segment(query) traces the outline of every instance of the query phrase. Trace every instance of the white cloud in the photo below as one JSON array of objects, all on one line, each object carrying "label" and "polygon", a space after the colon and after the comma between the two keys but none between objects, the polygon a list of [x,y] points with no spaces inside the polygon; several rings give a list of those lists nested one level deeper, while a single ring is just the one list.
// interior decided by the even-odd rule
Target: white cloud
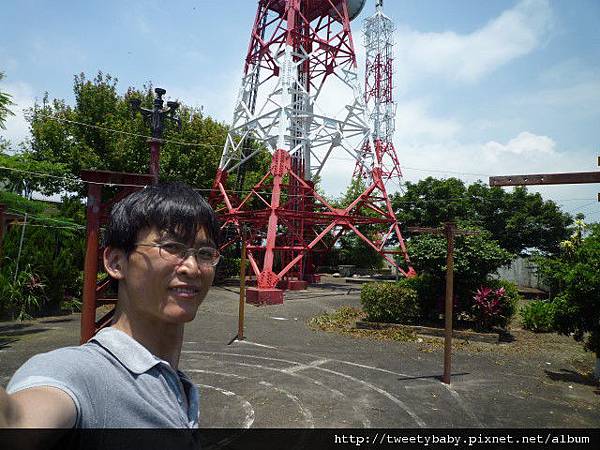
[{"label": "white cloud", "polygon": [[498,16],[480,28],[468,34],[459,34],[453,31],[439,32],[421,32],[405,27],[399,27],[396,36],[396,60],[402,69],[397,72],[399,76],[404,79],[401,85],[422,75],[440,76],[463,82],[472,82],[477,80],[514,59],[532,52],[546,40],[553,23],[553,14],[548,0],[521,0],[517,5]]},{"label": "white cloud", "polygon": [[572,108],[572,111],[578,113],[593,113],[597,114],[600,110],[600,75],[597,78],[555,87],[540,90],[531,94],[514,98],[513,103],[517,105],[530,105],[542,107],[559,108]]},{"label": "white cloud", "polygon": [[1,90],[11,95],[14,105],[10,107],[15,116],[8,116],[5,123],[6,130],[0,130],[0,135],[4,138],[10,141],[15,145],[29,137],[29,125],[24,116],[24,110],[33,106],[35,101],[33,91],[30,85],[24,82],[2,82],[0,85]]},{"label": "white cloud", "polygon": [[526,131],[521,133],[516,137],[510,140],[509,140],[507,144],[501,144],[495,141],[491,141],[483,145],[484,152],[487,152],[494,156],[500,156],[504,157],[507,153],[518,155],[534,153],[539,154],[551,154],[555,153],[556,143],[550,138],[546,136],[540,136]]},{"label": "white cloud", "polygon": [[[448,141],[441,143],[406,145],[402,144],[396,147],[403,170],[404,180],[414,182],[427,177],[444,178],[455,177],[461,179],[467,184],[480,180],[487,184],[490,176],[588,171],[595,171],[596,154],[593,149],[560,149],[552,138],[525,131],[520,133],[505,144],[494,142],[487,143]],[[529,191],[539,192],[547,199],[552,199],[563,206],[565,211],[574,211],[573,199],[581,199],[584,204],[595,201],[598,190],[597,185],[561,185],[559,186],[528,186]]]},{"label": "white cloud", "polygon": [[456,121],[452,119],[434,117],[429,114],[428,109],[428,101],[421,99],[397,103],[396,120],[396,139],[401,142],[412,142],[416,140],[423,142],[445,140],[452,138],[460,131],[461,125]]}]

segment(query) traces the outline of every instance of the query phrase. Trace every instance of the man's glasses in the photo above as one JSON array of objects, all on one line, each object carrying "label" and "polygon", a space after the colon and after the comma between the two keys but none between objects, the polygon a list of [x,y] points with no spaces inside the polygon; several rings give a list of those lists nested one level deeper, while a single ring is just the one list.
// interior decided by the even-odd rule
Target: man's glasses
[{"label": "man's glasses", "polygon": [[221,256],[218,250],[212,247],[190,248],[181,243],[175,242],[163,242],[161,243],[148,244],[142,243],[137,243],[136,246],[155,247],[159,249],[159,254],[161,258],[175,264],[180,264],[191,255],[193,255],[199,265],[210,266],[215,266],[219,263]]}]

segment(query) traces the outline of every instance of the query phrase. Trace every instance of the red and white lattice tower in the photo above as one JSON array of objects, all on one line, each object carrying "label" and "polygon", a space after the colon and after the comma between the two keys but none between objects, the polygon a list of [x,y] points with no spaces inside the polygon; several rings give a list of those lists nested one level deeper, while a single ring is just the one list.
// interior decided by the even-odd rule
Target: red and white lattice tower
[{"label": "red and white lattice tower", "polygon": [[364,33],[366,54],[365,75],[365,98],[370,124],[372,128],[372,148],[370,141],[363,149],[363,156],[357,163],[355,174],[369,179],[370,169],[376,162],[382,167],[382,176],[387,187],[389,181],[395,182],[400,187],[402,174],[396,151],[393,142],[396,108],[393,99],[393,35],[395,28],[392,20],[383,13],[383,0],[376,0],[376,11],[374,15],[366,19],[364,23]]},{"label": "red and white lattice tower", "polygon": [[[223,228],[234,225],[247,242],[248,257],[257,285],[247,290],[247,302],[259,304],[283,303],[282,288],[297,289],[317,280],[314,266],[319,254],[328,250],[345,232],[354,232],[405,275],[413,274],[398,225],[386,192],[380,166],[376,162],[369,170],[370,186],[345,208],[334,208],[314,189],[314,181],[333,154],[343,153],[361,161],[364,149],[371,139],[371,131],[366,119],[365,101],[357,75],[356,57],[349,22],[360,13],[366,0],[259,0],[233,120],[213,186],[210,199],[224,223]],[[270,168],[261,180],[243,197],[231,185],[236,174],[259,154],[261,145],[273,155]],[[321,113],[319,102],[329,81],[334,79],[344,87],[347,94],[334,100],[344,107],[341,118]],[[360,228],[370,225],[386,228],[385,236],[374,240],[364,234]],[[393,251],[386,248],[386,241],[394,232],[399,238],[402,251]],[[405,272],[394,260],[394,253],[402,253],[410,268]],[[237,235],[223,246],[240,241]]]}]

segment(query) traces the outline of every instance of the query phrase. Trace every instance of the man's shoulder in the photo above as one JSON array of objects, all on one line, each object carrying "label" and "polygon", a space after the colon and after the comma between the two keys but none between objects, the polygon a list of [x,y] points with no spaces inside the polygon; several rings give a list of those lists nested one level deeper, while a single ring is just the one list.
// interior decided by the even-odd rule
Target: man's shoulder
[{"label": "man's shoulder", "polygon": [[25,362],[14,374],[7,387],[7,391],[19,390],[29,386],[44,385],[55,385],[49,381],[56,381],[70,384],[77,381],[84,382],[89,374],[98,373],[102,358],[95,344],[89,343],[83,345],[66,347],[35,355]]},{"label": "man's shoulder", "polygon": [[52,350],[44,353],[40,353],[30,358],[24,365],[29,365],[41,367],[59,367],[67,370],[71,367],[76,367],[80,366],[87,367],[92,360],[97,360],[99,356],[98,347],[95,343],[88,343],[81,345],[64,347]]}]

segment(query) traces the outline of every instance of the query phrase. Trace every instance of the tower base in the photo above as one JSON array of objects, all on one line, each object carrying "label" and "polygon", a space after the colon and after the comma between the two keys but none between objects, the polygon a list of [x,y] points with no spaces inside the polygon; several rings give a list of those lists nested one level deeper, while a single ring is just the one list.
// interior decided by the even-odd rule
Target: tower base
[{"label": "tower base", "polygon": [[246,291],[246,302],[255,306],[283,304],[283,290],[274,288],[270,289],[266,288],[248,288]]},{"label": "tower base", "polygon": [[288,280],[287,285],[288,290],[294,291],[297,290],[306,290],[308,285],[308,282],[303,280]]}]

